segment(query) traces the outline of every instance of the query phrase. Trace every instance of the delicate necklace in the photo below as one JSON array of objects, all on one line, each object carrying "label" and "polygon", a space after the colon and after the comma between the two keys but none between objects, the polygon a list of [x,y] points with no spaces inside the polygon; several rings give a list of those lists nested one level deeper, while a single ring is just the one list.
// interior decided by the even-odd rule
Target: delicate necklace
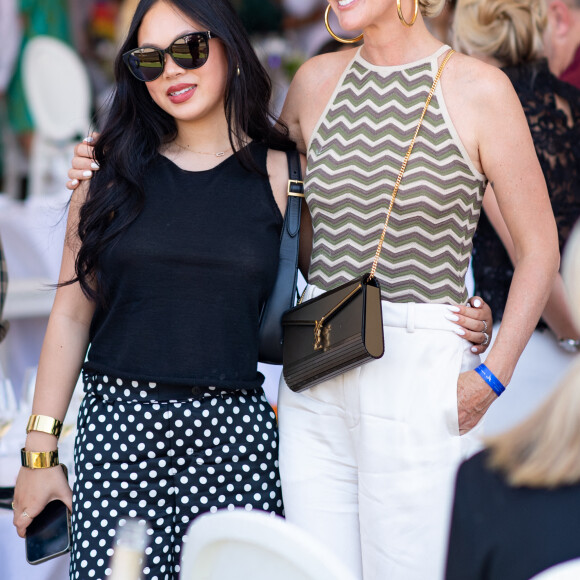
[{"label": "delicate necklace", "polygon": [[231,146],[221,151],[213,153],[214,152],[208,152],[194,151],[187,147],[181,145],[176,141],[174,141],[174,144],[178,146],[180,148],[191,153],[197,154],[208,155],[218,157],[223,157],[226,153],[232,149]]}]

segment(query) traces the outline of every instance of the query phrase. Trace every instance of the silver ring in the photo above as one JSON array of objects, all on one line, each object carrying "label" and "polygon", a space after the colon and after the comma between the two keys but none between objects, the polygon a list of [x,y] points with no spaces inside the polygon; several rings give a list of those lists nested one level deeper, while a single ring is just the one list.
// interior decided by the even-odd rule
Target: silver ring
[{"label": "silver ring", "polygon": [[28,512],[24,511],[22,513],[22,517],[26,517],[30,518],[30,516],[26,513]]},{"label": "silver ring", "polygon": [[483,346],[487,346],[489,343],[489,335],[485,332],[483,332],[484,337],[484,341],[481,343]]},{"label": "silver ring", "polygon": [[482,331],[483,333],[487,333],[488,327],[486,320],[483,320],[484,327]]}]

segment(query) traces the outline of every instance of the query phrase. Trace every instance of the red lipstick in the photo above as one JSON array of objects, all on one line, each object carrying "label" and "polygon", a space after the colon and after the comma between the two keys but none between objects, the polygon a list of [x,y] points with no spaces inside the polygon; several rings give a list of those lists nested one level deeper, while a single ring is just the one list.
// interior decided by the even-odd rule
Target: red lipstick
[{"label": "red lipstick", "polygon": [[195,92],[197,85],[193,84],[180,84],[171,86],[167,91],[168,98],[172,103],[177,104],[182,103],[188,101],[192,97]]}]

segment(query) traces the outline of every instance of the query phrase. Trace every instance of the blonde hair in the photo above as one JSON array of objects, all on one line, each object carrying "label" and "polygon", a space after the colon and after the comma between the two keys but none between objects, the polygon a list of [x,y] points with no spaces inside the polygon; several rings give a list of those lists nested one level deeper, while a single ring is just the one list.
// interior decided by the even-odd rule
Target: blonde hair
[{"label": "blonde hair", "polygon": [[543,51],[542,36],[547,25],[547,13],[545,0],[458,0],[454,20],[455,41],[458,49],[468,54],[482,55],[495,58],[503,66],[512,66],[539,58]]},{"label": "blonde hair", "polygon": [[419,0],[419,7],[421,12],[423,16],[430,18],[438,16],[442,11],[444,7],[447,0]]},{"label": "blonde hair", "polygon": [[[555,391],[536,412],[523,422],[506,433],[487,439],[486,443],[490,451],[490,466],[504,473],[509,483],[516,486],[551,488],[580,482],[580,355],[576,359]],[[570,307],[576,324],[580,326],[580,221],[576,226],[567,244],[562,269],[565,284],[570,300]]]}]

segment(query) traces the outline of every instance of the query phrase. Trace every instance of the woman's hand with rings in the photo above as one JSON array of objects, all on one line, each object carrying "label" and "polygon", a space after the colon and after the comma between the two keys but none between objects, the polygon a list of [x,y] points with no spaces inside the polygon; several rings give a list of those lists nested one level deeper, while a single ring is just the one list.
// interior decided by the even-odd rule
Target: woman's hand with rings
[{"label": "woman's hand with rings", "polygon": [[450,311],[447,318],[457,324],[456,333],[472,343],[471,351],[476,354],[480,354],[486,351],[492,336],[493,324],[492,313],[489,305],[480,298],[476,296],[469,299],[466,305],[454,305],[448,307]]},{"label": "woman's hand with rings", "polygon": [[13,518],[13,523],[16,527],[19,536],[24,537],[26,532],[24,531],[24,536],[20,531],[23,527],[26,531],[26,529],[30,524],[34,518],[29,515],[27,509],[20,509],[13,500],[12,504],[12,508],[14,513]]},{"label": "woman's hand with rings", "polygon": [[99,135],[94,133],[75,146],[71,169],[68,172],[69,181],[65,185],[70,190],[75,190],[81,181],[87,180],[91,179],[95,171],[98,171],[99,166],[94,159],[94,141]]},{"label": "woman's hand with rings", "polygon": [[490,337],[488,333],[487,334],[488,327],[487,323],[484,319],[483,323],[484,325],[482,332],[484,340],[481,344],[481,345],[486,347],[489,345]]},{"label": "woman's hand with rings", "polygon": [[55,467],[39,469],[21,468],[17,480],[15,488],[14,499],[12,503],[14,512],[13,517],[13,523],[20,537],[25,537],[27,528],[33,520],[51,500],[61,500],[72,512],[72,492],[61,465]]},{"label": "woman's hand with rings", "polygon": [[[21,517],[24,517],[32,519],[26,511],[27,510],[23,510],[21,513]],[[14,512],[16,509],[14,502],[12,502],[12,508]]]}]

